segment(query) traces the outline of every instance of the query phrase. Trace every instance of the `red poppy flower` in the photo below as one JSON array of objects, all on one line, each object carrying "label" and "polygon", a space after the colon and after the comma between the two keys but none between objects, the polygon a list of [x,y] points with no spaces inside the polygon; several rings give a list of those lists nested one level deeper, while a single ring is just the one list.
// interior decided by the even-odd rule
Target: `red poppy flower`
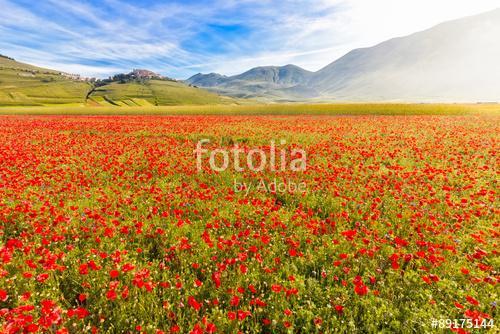
[{"label": "red poppy flower", "polygon": [[197,301],[193,296],[189,296],[188,299],[188,303],[191,307],[197,311],[199,311],[202,305],[202,304]]},{"label": "red poppy flower", "polygon": [[116,299],[117,295],[115,291],[114,290],[110,290],[106,293],[106,297],[108,300],[112,300],[112,301]]},{"label": "red poppy flower", "polygon": [[282,286],[277,284],[273,284],[271,287],[272,291],[276,293],[278,293],[282,290]]},{"label": "red poppy flower", "polygon": [[368,293],[368,289],[366,285],[360,284],[355,286],[355,293],[361,296],[366,295]]},{"label": "red poppy flower", "polygon": [[479,305],[479,301],[478,301],[474,298],[471,296],[467,295],[466,298],[467,301],[471,304],[477,306]]},{"label": "red poppy flower", "polygon": [[8,295],[6,291],[1,289],[0,290],[0,301],[1,301],[5,302],[8,298]]},{"label": "red poppy flower", "polygon": [[239,302],[240,300],[238,296],[233,296],[230,301],[230,305],[234,307],[239,305]]},{"label": "red poppy flower", "polygon": [[117,270],[111,270],[109,273],[110,277],[113,279],[118,277],[119,275],[119,271]]},{"label": "red poppy flower", "polygon": [[217,271],[212,274],[212,279],[217,289],[218,288],[221,286],[221,273]]},{"label": "red poppy flower", "polygon": [[41,283],[45,282],[48,279],[49,275],[50,274],[44,273],[37,275],[36,280]]},{"label": "red poppy flower", "polygon": [[235,312],[231,311],[229,311],[227,315],[227,316],[229,320],[234,320],[236,319],[237,315]]}]

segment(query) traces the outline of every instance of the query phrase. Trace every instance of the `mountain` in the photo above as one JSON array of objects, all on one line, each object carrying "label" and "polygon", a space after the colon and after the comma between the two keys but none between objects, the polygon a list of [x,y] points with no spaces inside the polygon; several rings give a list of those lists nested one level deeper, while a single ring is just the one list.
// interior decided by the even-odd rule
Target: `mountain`
[{"label": "mountain", "polygon": [[312,73],[295,65],[285,65],[287,66],[278,67],[274,66],[258,67],[252,69],[242,74],[232,77],[232,81],[239,81],[266,82],[284,86],[300,84],[307,81]]},{"label": "mountain", "polygon": [[483,14],[444,23],[422,32],[399,38],[395,38],[372,47],[354,50],[314,74],[309,84],[322,96],[342,100],[378,100],[431,101],[500,101],[500,9]]},{"label": "mountain", "polygon": [[252,98],[256,97],[274,99],[274,100],[287,99],[294,96],[301,97],[308,92],[307,87],[296,89],[309,80],[313,73],[294,65],[280,66],[282,67],[274,66],[256,67],[244,73],[229,77],[214,73],[208,74],[197,74],[186,80],[188,84],[209,89],[225,95],[247,98]]},{"label": "mountain", "polygon": [[0,56],[0,106],[31,105],[30,106],[60,104],[75,104],[84,103],[87,94],[91,89],[91,84],[81,80],[78,76],[34,66],[16,61],[14,59],[4,56]]},{"label": "mountain", "polygon": [[199,74],[188,79],[188,83],[228,95],[242,97],[258,97],[274,101],[311,99],[317,101],[384,101],[431,102],[455,102],[500,101],[500,93],[500,8],[493,11],[440,24],[427,30],[403,37],[395,38],[371,47],[354,50],[320,70],[313,73],[292,65],[281,67],[257,67],[237,76],[227,77],[216,74],[205,75]]},{"label": "mountain", "polygon": [[195,75],[186,80],[186,83],[196,86],[207,87],[212,87],[217,86],[223,84],[223,82],[229,77],[215,73],[205,74],[199,73]]}]

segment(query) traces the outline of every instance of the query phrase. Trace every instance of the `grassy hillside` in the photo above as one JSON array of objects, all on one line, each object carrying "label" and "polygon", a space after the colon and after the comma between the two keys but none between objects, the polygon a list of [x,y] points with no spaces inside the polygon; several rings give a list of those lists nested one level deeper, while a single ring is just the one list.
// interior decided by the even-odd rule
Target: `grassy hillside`
[{"label": "grassy hillside", "polygon": [[205,90],[191,87],[179,82],[164,80],[149,80],[143,83],[136,82],[120,83],[115,82],[98,88],[89,96],[89,104],[93,105],[112,106],[140,106],[161,105],[165,106],[172,105],[196,105],[219,104],[225,104],[234,103],[233,99],[216,95]]},{"label": "grassy hillside", "polygon": [[71,80],[58,72],[33,66],[15,61],[11,59],[0,56],[0,106],[35,106],[59,104],[84,104],[87,93],[91,88],[90,84],[83,82]]},{"label": "grassy hillside", "polygon": [[88,103],[91,105],[112,106],[126,106],[155,105],[155,99],[151,90],[148,86],[137,83],[126,83],[122,84],[118,83],[113,83],[97,88],[90,94]]}]

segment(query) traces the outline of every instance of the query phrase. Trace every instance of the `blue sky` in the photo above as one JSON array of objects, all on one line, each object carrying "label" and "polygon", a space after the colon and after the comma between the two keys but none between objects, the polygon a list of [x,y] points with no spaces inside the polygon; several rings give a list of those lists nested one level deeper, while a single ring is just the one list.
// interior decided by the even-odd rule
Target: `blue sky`
[{"label": "blue sky", "polygon": [[500,6],[499,0],[404,0],[216,0],[210,1],[176,0],[172,1],[92,0],[83,1],[71,0],[0,0],[0,53],[34,64],[89,76],[105,77],[116,72],[126,72],[134,68],[147,68],[169,76],[182,79],[199,72],[217,72],[229,75],[242,72],[254,66],[295,64],[310,70],[317,70],[354,48],[370,46],[389,38],[403,35],[427,28],[443,21],[486,11]]}]

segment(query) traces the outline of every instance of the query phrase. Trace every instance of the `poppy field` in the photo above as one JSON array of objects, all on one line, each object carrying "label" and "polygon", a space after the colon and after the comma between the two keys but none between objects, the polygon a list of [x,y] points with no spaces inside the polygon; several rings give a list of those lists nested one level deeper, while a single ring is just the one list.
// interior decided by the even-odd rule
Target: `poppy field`
[{"label": "poppy field", "polygon": [[[408,333],[455,332],[492,333],[498,330],[499,235],[498,178],[498,115],[390,115],[269,115],[41,116],[0,115],[0,328],[2,333]],[[306,170],[267,167],[260,171],[230,167],[220,172],[210,167],[208,153],[201,157],[201,170],[197,168],[196,145],[203,138],[205,151],[239,148],[245,153],[258,148],[267,154],[273,141],[284,154],[298,148],[308,153]],[[302,184],[305,190],[258,186]],[[245,191],[234,184],[247,184]]]}]

